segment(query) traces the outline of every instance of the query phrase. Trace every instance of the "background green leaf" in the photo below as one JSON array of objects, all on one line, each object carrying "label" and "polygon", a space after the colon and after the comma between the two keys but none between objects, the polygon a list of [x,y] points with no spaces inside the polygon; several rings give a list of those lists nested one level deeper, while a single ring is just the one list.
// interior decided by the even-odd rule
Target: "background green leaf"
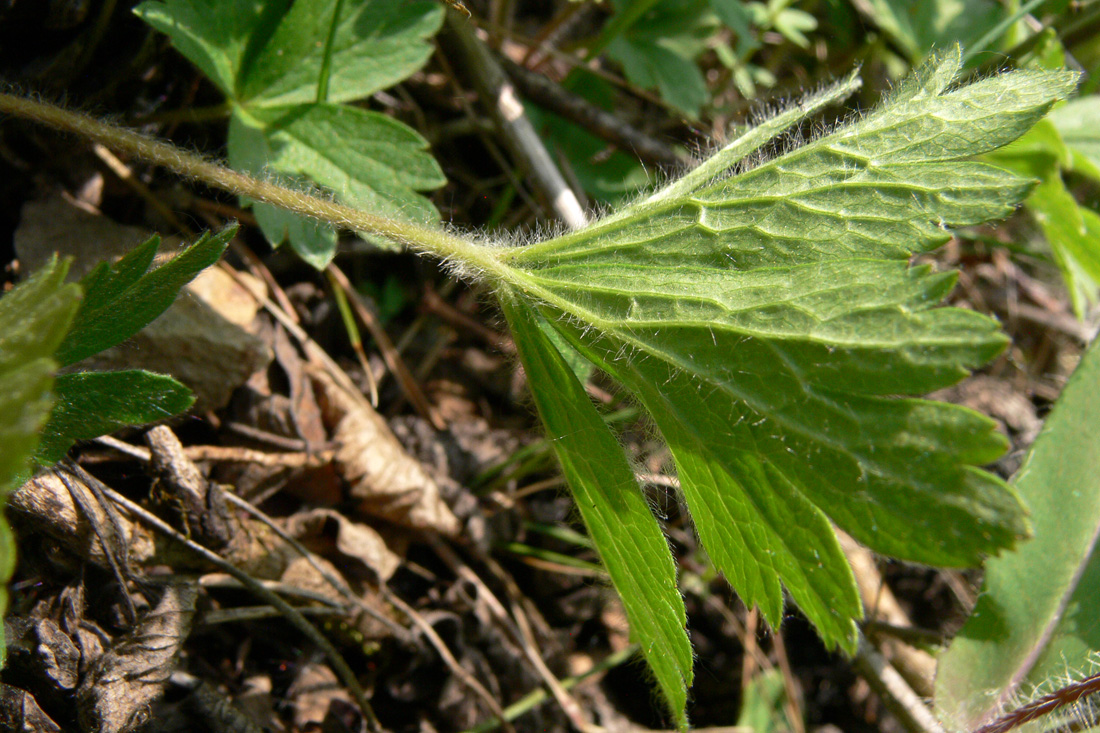
[{"label": "background green leaf", "polygon": [[[640,87],[658,89],[663,99],[693,118],[697,117],[708,96],[705,80],[694,59],[705,50],[707,39],[716,28],[716,19],[707,0],[663,0],[652,7],[607,45],[607,54],[621,64],[628,79]],[[621,2],[625,7],[621,12],[630,14],[632,4],[639,4]]]},{"label": "background green leaf", "polygon": [[1051,112],[1049,118],[1072,155],[1072,164],[1067,166],[1100,182],[1100,127],[1097,123],[1100,118],[1100,97],[1093,95],[1072,100]]},{"label": "background green leaf", "polygon": [[175,300],[181,288],[193,279],[198,273],[217,262],[236,230],[234,225],[215,234],[205,233],[193,244],[159,267],[149,271],[159,243],[159,237],[152,238],[113,264],[102,263],[82,279],[81,284],[86,295],[71,329],[56,353],[57,360],[64,367],[124,341],[162,314]]},{"label": "background green leaf", "polygon": [[262,0],[148,0],[135,7],[134,12],[146,22],[169,37],[176,48],[195,65],[228,97],[236,95],[239,70],[244,66],[251,39],[262,34],[265,29],[269,35],[273,25],[271,11],[278,8],[279,3],[266,3]]},{"label": "background green leaf", "polygon": [[[76,284],[64,285],[68,265],[54,260],[0,299],[0,586],[0,616],[7,611],[7,586],[15,566],[15,541],[3,512],[8,493],[22,480],[53,402],[51,390],[56,362],[50,357],[63,338],[79,306],[80,290]],[[2,635],[0,635],[0,667],[7,653]]]},{"label": "background green leaf", "polygon": [[[280,174],[309,188],[315,183],[332,191],[341,202],[382,215],[425,223],[439,219],[433,204],[416,192],[440,187],[446,180],[421,135],[391,117],[338,103],[365,97],[402,80],[422,66],[433,49],[427,41],[441,26],[444,8],[433,2],[302,0],[289,4],[257,4],[239,0],[222,3],[235,9],[210,8],[205,0],[173,0],[142,3],[135,12],[171,39],[173,44],[215,82],[232,104],[227,157],[234,168],[260,175]],[[266,237],[276,246],[286,240],[309,263],[320,270],[332,260],[337,244],[336,231],[330,225],[308,221],[266,205],[256,205],[256,216]]]},{"label": "background green leaf", "polygon": [[1027,701],[1036,687],[1067,678],[1093,672],[1100,647],[1100,562],[1094,549],[1100,530],[1100,479],[1094,461],[1100,449],[1100,345],[1094,342],[1067,384],[1013,484],[1030,507],[1034,538],[1013,552],[989,561],[975,611],[939,661],[936,683],[936,706],[941,718],[954,729],[973,730],[1003,711],[1006,704]]},{"label": "background green leaf", "polygon": [[[442,24],[443,8],[436,3],[423,1],[397,2],[390,0],[359,0],[343,3],[333,39],[327,101],[335,103],[362,99],[401,81],[420,68],[433,52],[429,42]],[[268,41],[262,43],[244,65],[238,67],[238,102],[250,107],[278,107],[317,101],[317,85],[322,72],[324,45],[337,4],[331,0],[295,0]]]},{"label": "background green leaf", "polygon": [[[1093,211],[1080,205],[1067,186],[1064,175],[1078,159],[1087,169],[1091,162],[1066,144],[1053,120],[1043,120],[1021,139],[986,157],[991,161],[1018,174],[1038,179],[1039,183],[1026,200],[1027,210],[1041,230],[1068,287],[1075,312],[1082,318],[1089,303],[1095,303],[1100,285],[1100,217]],[[1086,135],[1078,130],[1076,140],[1088,139]]]},{"label": "background green leaf", "polygon": [[737,726],[756,733],[775,733],[779,731],[796,730],[787,719],[786,687],[782,672],[774,668],[757,673],[745,687],[737,722]]},{"label": "background green leaf", "polygon": [[193,404],[194,398],[189,389],[171,377],[140,370],[107,372],[83,372],[59,375],[54,384],[56,402],[50,414],[35,455],[35,462],[42,466],[50,466],[62,459],[76,440],[86,440],[111,433],[122,427],[148,424],[180,414]]},{"label": "background green leaf", "polygon": [[908,61],[914,65],[933,49],[943,47],[950,43],[961,43],[965,48],[977,40],[1007,15],[1003,6],[989,0],[865,0],[862,6],[882,31],[886,33],[905,54]]}]

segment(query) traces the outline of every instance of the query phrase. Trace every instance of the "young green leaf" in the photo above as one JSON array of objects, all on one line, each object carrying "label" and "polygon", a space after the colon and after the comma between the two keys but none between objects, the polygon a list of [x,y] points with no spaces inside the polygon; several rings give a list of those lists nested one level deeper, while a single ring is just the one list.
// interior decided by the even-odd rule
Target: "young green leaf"
[{"label": "young green leaf", "polygon": [[234,225],[215,234],[205,233],[193,244],[158,268],[149,270],[159,245],[159,238],[155,236],[114,263],[102,263],[84,277],[81,282],[85,297],[72,328],[56,353],[56,358],[62,366],[69,365],[124,341],[159,316],[175,301],[180,289],[204,269],[217,262],[236,230]]},{"label": "young green leaf", "polygon": [[[251,40],[255,51],[238,69],[237,101],[251,107],[277,107],[317,101],[317,86],[324,69],[324,41],[332,29],[330,76],[326,100],[335,103],[366,98],[401,81],[422,67],[434,49],[429,41],[439,29],[444,11],[438,4],[424,1],[361,0],[340,3],[333,0],[296,0],[280,20],[270,39],[257,35]],[[333,15],[338,9],[340,13],[333,28]]]},{"label": "young green leaf", "polygon": [[1010,486],[976,467],[998,458],[1006,446],[991,421],[965,408],[912,398],[956,382],[1003,349],[995,321],[967,310],[936,307],[953,286],[954,276],[908,265],[910,255],[931,250],[950,238],[946,227],[971,225],[1007,215],[1027,192],[1030,182],[971,159],[1021,136],[1077,83],[1071,73],[1016,71],[955,88],[961,54],[958,48],[922,67],[875,112],[818,140],[735,176],[730,169],[708,171],[671,195],[657,194],[595,225],[530,247],[495,251],[495,276],[530,299],[576,348],[628,388],[648,410],[673,451],[685,497],[706,550],[745,601],[759,606],[769,623],[779,624],[785,588],[829,644],[854,651],[861,605],[829,520],[872,548],[888,555],[936,565],[972,565],[1028,534],[1024,511]]},{"label": "young green leaf", "polygon": [[248,58],[255,56],[254,39],[271,36],[281,4],[275,3],[242,2],[219,0],[150,0],[135,7],[133,11],[147,23],[168,36],[176,48],[195,65],[227,96],[232,97],[236,94],[238,74]]},{"label": "young green leaf", "polygon": [[1038,179],[1039,183],[1026,200],[1027,210],[1042,231],[1067,284],[1075,312],[1082,317],[1089,303],[1096,302],[1100,279],[1100,215],[1078,203],[1063,179],[1063,172],[1073,168],[1076,161],[1087,166],[1088,162],[1062,138],[1059,129],[1051,119],[1045,119],[1017,141],[990,155],[987,159],[1018,174]]},{"label": "young green leaf", "polygon": [[[390,0],[369,0],[354,3],[337,0],[300,0],[291,5],[187,0],[146,1],[135,10],[143,19],[169,36],[175,46],[213,80],[232,103],[227,157],[235,168],[257,174],[281,173],[291,180],[328,187],[343,203],[397,218],[431,224],[439,215],[428,200],[416,192],[440,187],[446,180],[420,134],[387,116],[338,103],[368,96],[403,79],[422,66],[433,49],[427,41],[442,25],[443,8],[425,0],[397,3]],[[286,240],[309,263],[321,270],[335,254],[337,235],[331,225],[308,221],[265,204],[255,204],[255,214],[266,237],[276,246]]]},{"label": "young green leaf", "polygon": [[936,703],[941,719],[957,730],[974,730],[1002,712],[1007,704],[1028,699],[1040,685],[1048,692],[1056,681],[1093,672],[1100,647],[1100,626],[1096,611],[1100,603],[1100,558],[1094,548],[1100,532],[1100,479],[1094,463],[1100,449],[1100,342],[1093,343],[1068,383],[1013,483],[1030,508],[1035,537],[1016,551],[988,562],[982,590],[972,615],[939,662],[936,683]]},{"label": "young green leaf", "polygon": [[189,389],[171,377],[140,370],[102,372],[82,372],[57,376],[54,386],[56,399],[35,454],[35,463],[49,467],[64,457],[75,440],[90,439],[113,432],[122,427],[150,423],[176,415],[188,409],[195,400]]},{"label": "young green leaf", "polygon": [[692,653],[686,630],[686,613],[677,586],[675,565],[665,539],[618,444],[590,402],[574,372],[540,327],[538,314],[523,300],[502,292],[501,301],[525,369],[536,406],[593,541],[621,599],[633,634],[656,678],[660,692],[679,727],[686,727],[685,707],[692,676]]},{"label": "young green leaf", "polygon": [[[76,284],[63,284],[68,265],[55,260],[0,299],[0,447],[0,595],[0,617],[7,611],[7,585],[15,566],[15,542],[2,510],[8,494],[24,474],[53,402],[51,391],[56,363],[51,356],[62,340],[79,306],[80,290]],[[4,636],[0,634],[0,667],[5,657]]]}]

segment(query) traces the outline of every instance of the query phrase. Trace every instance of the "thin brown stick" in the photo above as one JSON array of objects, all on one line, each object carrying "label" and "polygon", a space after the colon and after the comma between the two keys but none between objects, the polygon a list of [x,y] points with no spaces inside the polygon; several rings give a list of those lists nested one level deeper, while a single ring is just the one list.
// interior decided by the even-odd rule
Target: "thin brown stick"
[{"label": "thin brown stick", "polygon": [[[493,614],[497,619],[511,634],[575,728],[580,731],[590,731],[592,727],[579,703],[566,691],[561,682],[549,669],[538,652],[536,641],[526,617],[515,600],[521,593],[511,578],[498,565],[494,568],[512,597],[512,615],[508,614],[502,603],[474,571],[458,557],[456,553],[438,537],[428,537],[434,550],[455,573],[475,586]],[[483,560],[492,561],[487,556]]]},{"label": "thin brown stick", "polygon": [[944,729],[921,698],[917,695],[893,666],[861,635],[856,656],[853,659],[853,665],[860,676],[864,678],[902,725],[912,733],[944,733]]},{"label": "thin brown stick", "polygon": [[[271,467],[300,468],[317,468],[328,464],[333,460],[334,450],[323,450],[313,453],[302,451],[274,453],[233,446],[198,445],[183,447],[182,452],[189,460],[198,461],[250,463]],[[151,459],[149,449],[128,444],[107,435],[94,439],[105,446],[136,459],[147,462]]]},{"label": "thin brown stick", "polygon": [[532,180],[549,201],[556,215],[571,228],[578,228],[587,224],[587,217],[575,192],[569,187],[525,113],[516,93],[515,88],[489,50],[476,36],[466,21],[452,12],[447,15],[447,33],[443,39],[451,41],[449,45],[488,108],[510,151],[529,171]]},{"label": "thin brown stick", "polygon": [[546,77],[523,66],[502,58],[502,66],[525,97],[545,108],[579,125],[604,140],[633,155],[642,161],[657,166],[667,172],[675,173],[685,168],[690,162],[686,155],[681,156],[669,145],[625,123],[621,118],[594,105],[583,98],[570,92]]}]

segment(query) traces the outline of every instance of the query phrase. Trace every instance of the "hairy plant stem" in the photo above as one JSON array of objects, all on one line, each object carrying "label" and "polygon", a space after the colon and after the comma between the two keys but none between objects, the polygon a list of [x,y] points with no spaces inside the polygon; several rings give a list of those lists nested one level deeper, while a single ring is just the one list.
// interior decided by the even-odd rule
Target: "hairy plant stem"
[{"label": "hairy plant stem", "polygon": [[1100,674],[1095,674],[1081,680],[1070,683],[1032,702],[1008,712],[992,722],[979,728],[975,733],[1004,733],[1036,719],[1049,715],[1062,708],[1075,704],[1087,696],[1100,692]]},{"label": "hairy plant stem", "polygon": [[291,212],[350,229],[378,235],[443,260],[457,267],[462,275],[487,277],[495,280],[509,282],[511,269],[501,264],[489,248],[440,229],[386,218],[265,181],[234,171],[195,154],[125,128],[50,104],[11,94],[0,93],[0,114],[9,114],[28,119],[61,131],[73,133],[117,151],[166,168],[181,176],[192,179],[237,195],[277,206]]}]

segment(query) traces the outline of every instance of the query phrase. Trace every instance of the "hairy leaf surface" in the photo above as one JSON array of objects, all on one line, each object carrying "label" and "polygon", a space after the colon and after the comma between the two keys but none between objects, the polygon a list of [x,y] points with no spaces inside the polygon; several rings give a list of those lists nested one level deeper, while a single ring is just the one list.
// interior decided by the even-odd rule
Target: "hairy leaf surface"
[{"label": "hairy leaf surface", "polygon": [[[825,137],[735,175],[730,153],[720,154],[698,172],[593,226],[537,245],[498,252],[499,276],[528,297],[575,347],[630,390],[650,413],[672,450],[687,503],[704,546],[746,603],[759,606],[769,623],[779,624],[785,588],[829,644],[855,650],[859,597],[829,521],[883,554],[936,565],[973,565],[1029,533],[1024,510],[1010,486],[977,467],[996,459],[1006,446],[991,420],[958,406],[914,398],[956,382],[1005,347],[994,321],[971,311],[936,307],[953,286],[955,276],[909,265],[909,256],[933,249],[949,239],[948,227],[972,225],[1004,216],[1025,196],[1032,182],[971,158],[1018,138],[1076,85],[1073,73],[1018,71],[954,87],[961,54],[958,49],[926,64],[877,110]],[[746,153],[766,143],[751,131],[728,148]],[[787,126],[803,119],[797,109],[783,117]]]}]

